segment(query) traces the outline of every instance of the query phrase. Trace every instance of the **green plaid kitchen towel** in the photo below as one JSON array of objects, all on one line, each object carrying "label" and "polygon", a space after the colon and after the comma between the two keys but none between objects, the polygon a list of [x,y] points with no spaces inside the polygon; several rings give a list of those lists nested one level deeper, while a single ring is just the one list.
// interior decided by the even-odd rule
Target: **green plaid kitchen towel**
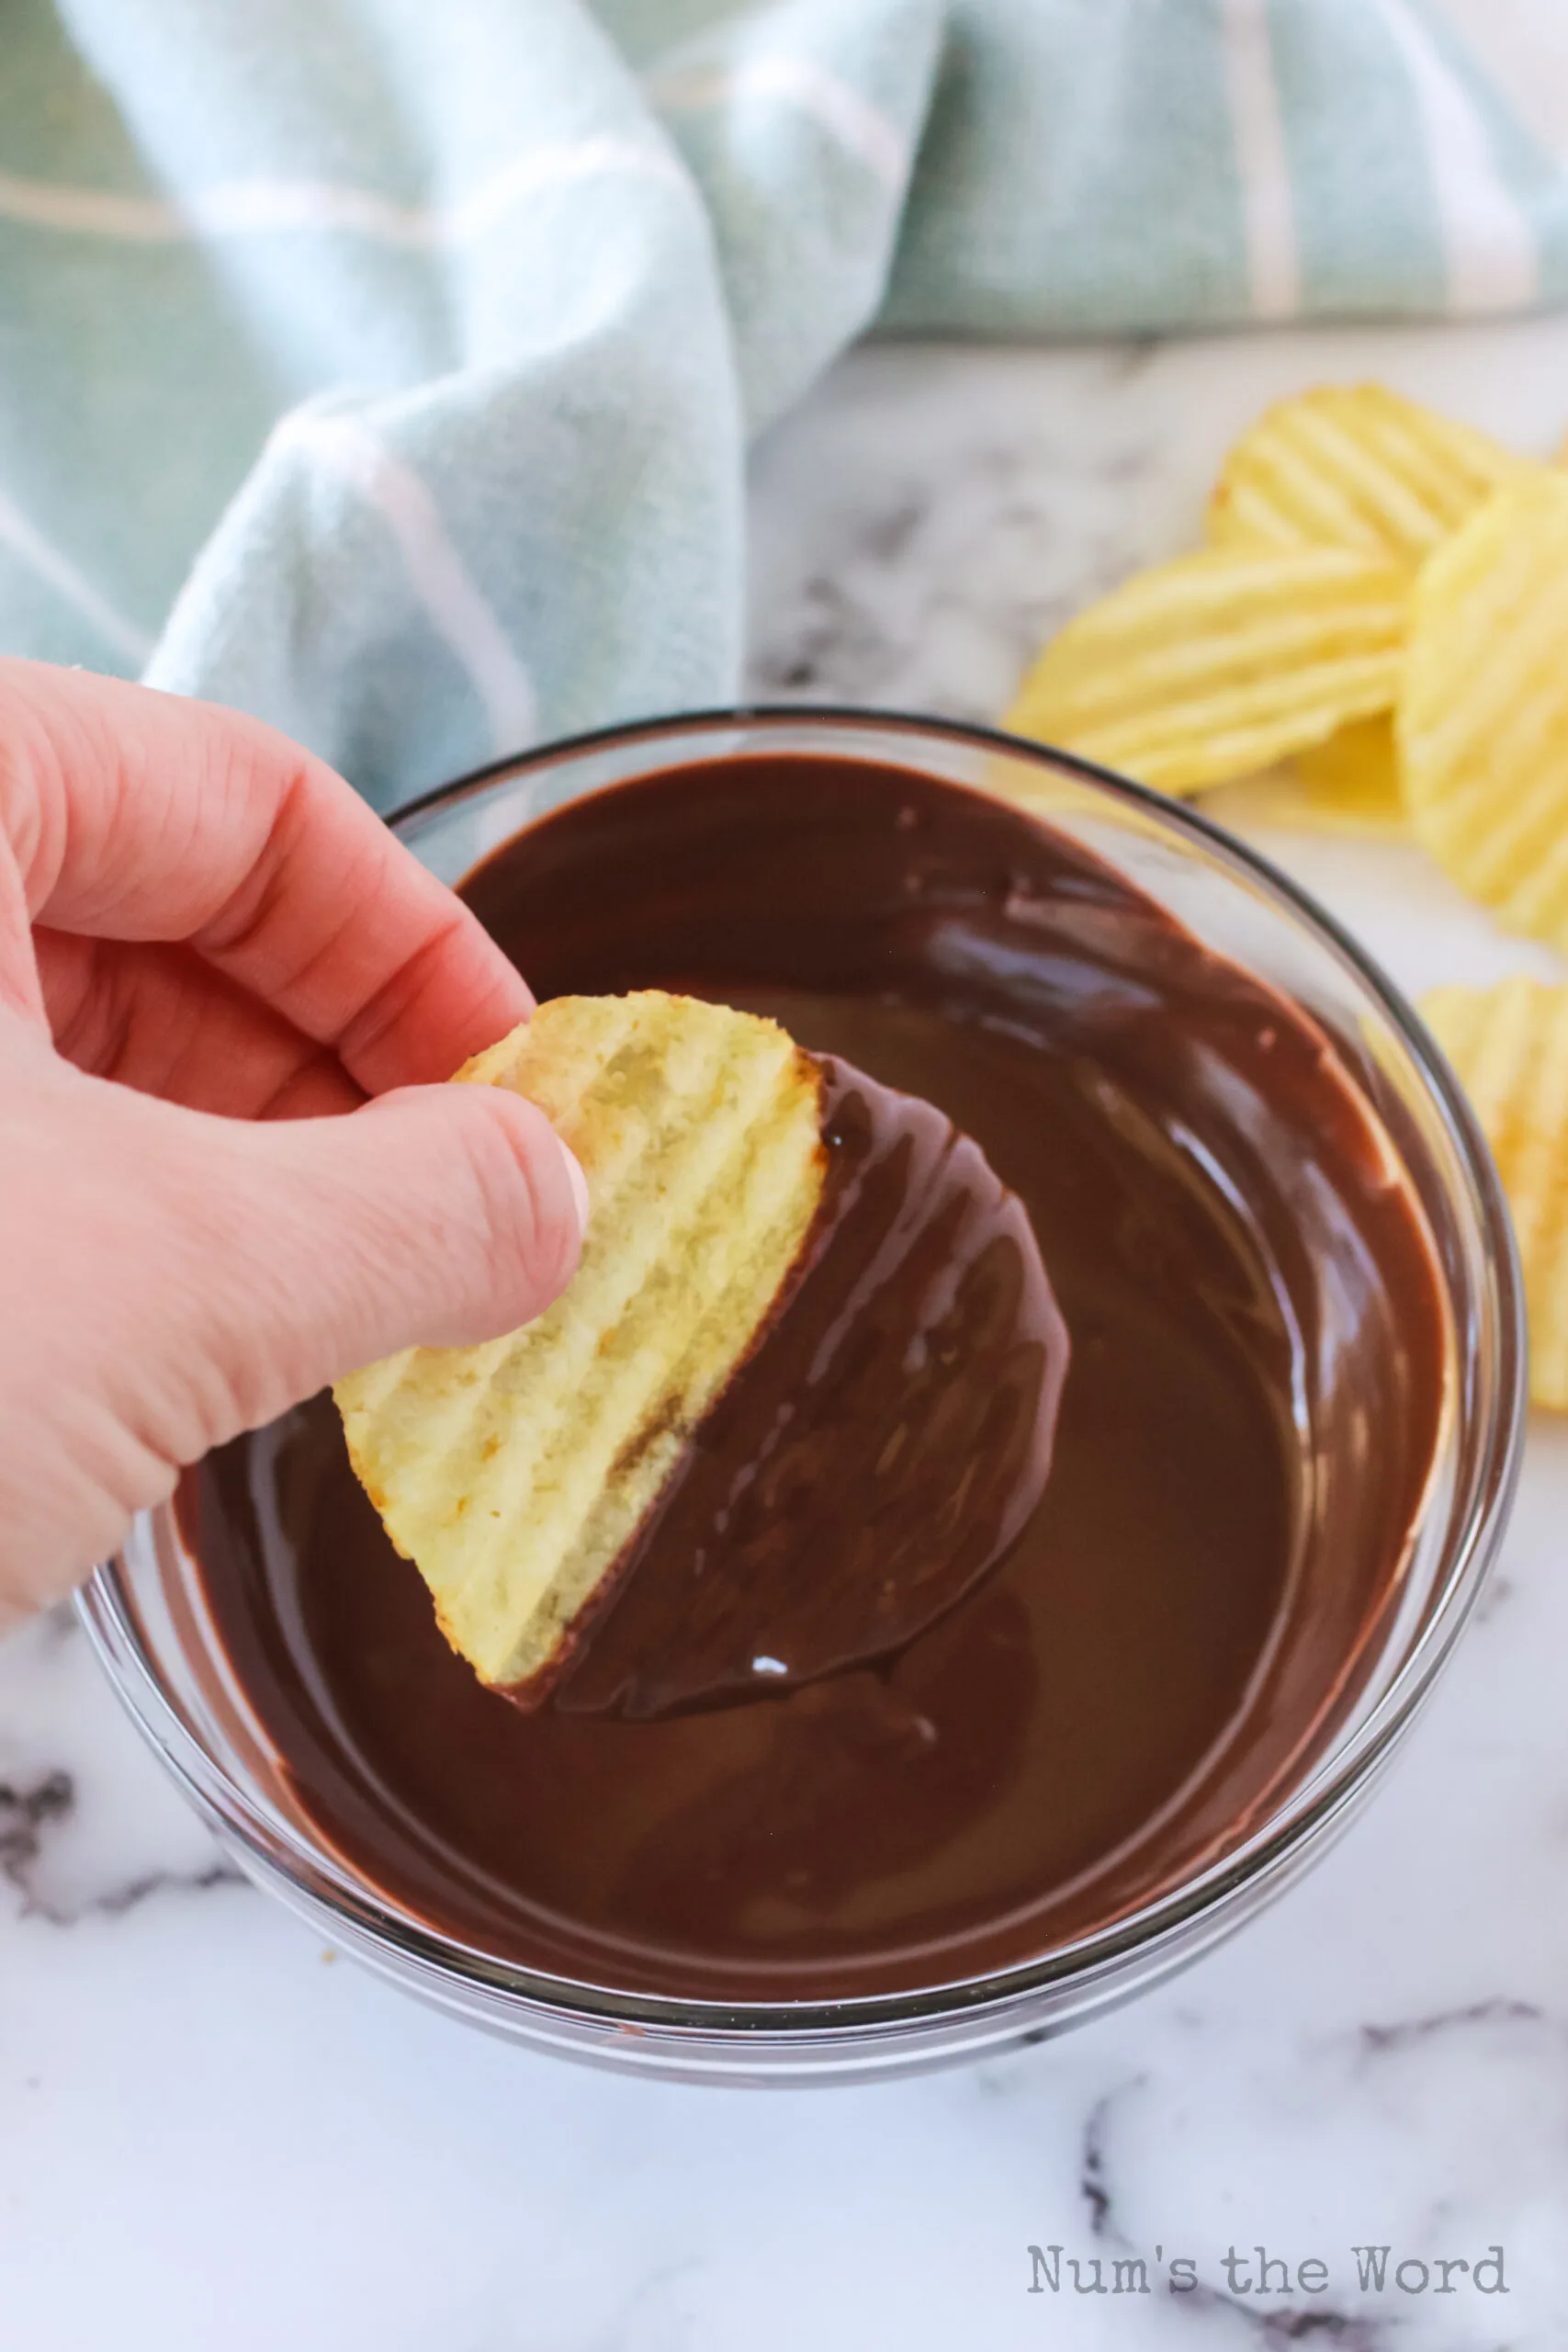
[{"label": "green plaid kitchen towel", "polygon": [[323,752],[386,809],[453,772],[583,726],[731,697],[739,678],[745,445],[868,326],[1010,335],[1173,328],[1306,314],[1468,313],[1550,303],[1568,293],[1568,177],[1521,126],[1425,0],[5,0],[0,138],[0,645],[135,675],[257,711]]}]

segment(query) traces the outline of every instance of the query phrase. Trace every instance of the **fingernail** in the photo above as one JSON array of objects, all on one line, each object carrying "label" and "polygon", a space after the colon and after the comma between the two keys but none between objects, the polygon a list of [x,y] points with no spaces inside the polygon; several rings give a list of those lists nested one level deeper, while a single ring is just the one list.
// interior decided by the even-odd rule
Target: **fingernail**
[{"label": "fingernail", "polygon": [[586,1236],[590,1216],[590,1195],[585,1173],[577,1157],[558,1135],[557,1139],[565,1162],[578,1216],[581,1239]]}]

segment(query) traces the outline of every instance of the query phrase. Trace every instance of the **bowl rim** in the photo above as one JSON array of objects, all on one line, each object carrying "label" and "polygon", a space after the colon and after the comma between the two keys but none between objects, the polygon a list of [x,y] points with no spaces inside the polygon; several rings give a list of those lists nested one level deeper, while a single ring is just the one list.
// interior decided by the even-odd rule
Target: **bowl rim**
[{"label": "bowl rim", "polygon": [[[1473,1611],[1506,1526],[1520,1468],[1526,1426],[1528,1343],[1522,1276],[1511,1219],[1491,1154],[1458,1080],[1419,1015],[1369,951],[1300,884],[1201,811],[1069,752],[981,724],[888,708],[755,701],[604,726],[496,759],[420,795],[385,820],[396,836],[509,780],[601,752],[754,728],[925,737],[1062,772],[1154,820],[1155,828],[1191,838],[1317,939],[1375,1001],[1413,1062],[1465,1177],[1483,1240],[1495,1322],[1494,1380],[1463,1517],[1450,1537],[1424,1625],[1344,1750],[1305,1776],[1237,1848],[1124,1917],[1037,1959],[991,1974],[886,1994],[739,2003],[623,1991],[518,1967],[409,1921],[326,1853],[278,1833],[189,1726],[148,1657],[120,1577],[121,1554],[99,1565],[76,1597],[77,1612],[118,1695],[141,1732],[202,1814],[277,1893],[280,1876],[303,1905],[340,1921],[352,1943],[364,1940],[457,1989],[504,1998],[522,2010],[684,2039],[717,2036],[760,2047],[956,2020],[967,2013],[1002,2009],[1066,1984],[1098,1983],[1124,1963],[1197,1932],[1245,1887],[1278,1878],[1310,1839],[1349,1811],[1423,1703]],[[139,1517],[130,1541],[153,1541],[168,1505]]]}]

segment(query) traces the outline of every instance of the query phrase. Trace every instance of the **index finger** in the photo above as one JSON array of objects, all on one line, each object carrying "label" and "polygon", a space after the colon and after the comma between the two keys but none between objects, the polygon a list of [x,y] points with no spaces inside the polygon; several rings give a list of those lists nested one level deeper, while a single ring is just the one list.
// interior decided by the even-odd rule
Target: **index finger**
[{"label": "index finger", "polygon": [[0,661],[0,820],[18,863],[30,917],[56,930],[124,941],[183,941],[311,1038],[332,1047],[367,1091],[448,1077],[460,1062],[527,1017],[534,1001],[514,968],[451,892],[421,866],[335,771],[278,732],[242,714],[97,676],[18,661]]}]

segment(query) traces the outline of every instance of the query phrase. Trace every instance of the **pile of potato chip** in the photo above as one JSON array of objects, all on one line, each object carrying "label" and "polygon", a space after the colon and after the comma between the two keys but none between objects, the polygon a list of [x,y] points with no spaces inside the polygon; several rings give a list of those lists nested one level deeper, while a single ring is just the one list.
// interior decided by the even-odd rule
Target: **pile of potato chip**
[{"label": "pile of potato chip", "polygon": [[[1506,926],[1568,952],[1568,471],[1529,459],[1379,385],[1309,390],[1269,409],[1230,451],[1208,505],[1204,548],[1132,578],[1070,622],[1041,652],[1004,723],[1014,732],[1060,745],[1169,793],[1187,794],[1292,763],[1297,816],[1344,831],[1407,833]],[[1568,1410],[1568,989],[1519,979],[1492,990],[1440,989],[1422,1007],[1471,1094],[1508,1193],[1523,1259],[1532,1334],[1531,1393],[1543,1404]]]}]

